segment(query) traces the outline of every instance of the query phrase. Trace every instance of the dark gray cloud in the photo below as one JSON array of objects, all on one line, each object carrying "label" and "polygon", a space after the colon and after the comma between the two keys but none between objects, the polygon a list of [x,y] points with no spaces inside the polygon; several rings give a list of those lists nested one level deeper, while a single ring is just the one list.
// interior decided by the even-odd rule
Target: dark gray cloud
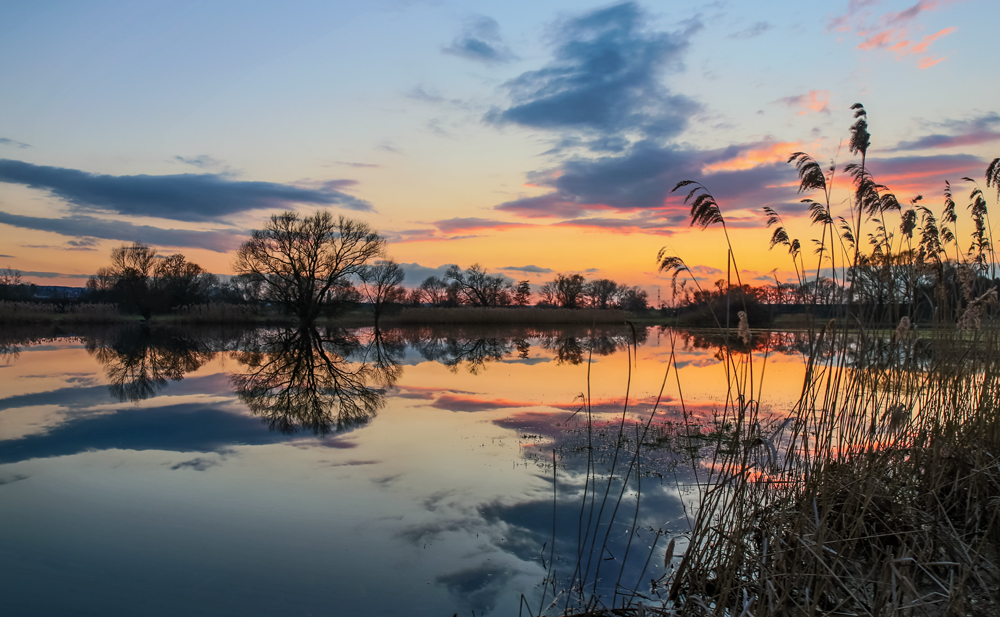
[{"label": "dark gray cloud", "polygon": [[59,278],[82,279],[88,279],[91,275],[79,274],[67,274],[55,272],[24,271],[23,271],[20,273],[24,276],[27,276],[39,278]]},{"label": "dark gray cloud", "polygon": [[[580,226],[610,227],[665,230],[680,225],[687,226],[689,208],[681,203],[683,195],[671,195],[671,191],[681,180],[696,180],[704,183],[720,202],[723,212],[745,207],[776,206],[799,201],[794,187],[790,186],[796,175],[793,167],[783,164],[763,165],[751,168],[706,172],[706,166],[731,159],[761,144],[742,144],[719,150],[700,151],[642,142],[632,147],[625,155],[568,160],[555,169],[533,174],[528,181],[554,190],[546,195],[498,204],[495,209],[527,218],[579,219]],[[582,219],[597,212],[631,214],[631,221],[600,216]]]},{"label": "dark gray cloud", "polygon": [[501,267],[500,270],[530,273],[549,273],[554,272],[554,270],[533,265],[527,265],[518,267],[513,266]]},{"label": "dark gray cloud", "polygon": [[968,146],[1000,140],[1000,115],[996,112],[991,112],[969,120],[952,120],[936,125],[948,132],[944,133],[935,133],[922,136],[912,140],[900,142],[893,150],[899,151]]},{"label": "dark gray cloud", "polygon": [[298,203],[336,206],[362,211],[374,211],[371,203],[326,186],[315,189],[267,182],[235,181],[222,174],[199,174],[114,176],[58,167],[40,166],[16,160],[0,159],[0,182],[14,183],[49,192],[84,211],[103,211],[130,215],[155,217],[186,221],[207,221],[250,210],[265,209],[286,209]]},{"label": "dark gray cloud", "polygon": [[173,158],[179,162],[204,170],[215,170],[228,173],[231,171],[225,163],[208,155],[200,155],[192,157],[176,156]]},{"label": "dark gray cloud", "polygon": [[442,49],[443,53],[490,64],[506,63],[517,58],[503,41],[500,32],[499,24],[493,19],[484,15],[480,15],[468,20],[461,34],[448,46]]},{"label": "dark gray cloud", "polygon": [[21,149],[30,148],[33,147],[29,144],[25,143],[15,140],[7,138],[0,137],[0,145],[7,145],[15,147]]},{"label": "dark gray cloud", "polygon": [[207,457],[197,457],[197,458],[175,464],[170,467],[171,470],[190,469],[197,471],[205,471],[209,468],[221,464],[218,460],[206,458]]},{"label": "dark gray cloud", "polygon": [[731,34],[726,38],[735,39],[747,39],[756,37],[763,34],[773,28],[768,22],[757,22],[742,30]]},{"label": "dark gray cloud", "polygon": [[700,109],[700,105],[688,97],[672,93],[661,81],[665,71],[679,69],[691,36],[701,28],[700,22],[691,22],[675,33],[651,32],[646,26],[647,18],[635,3],[627,2],[564,21],[556,27],[554,59],[542,69],[527,72],[505,84],[513,103],[505,110],[495,109],[487,114],[486,120],[500,124],[509,123],[550,130],[578,130],[597,138],[612,138],[608,143],[597,139],[589,144],[596,151],[608,146],[620,151],[622,137],[627,135],[662,138],[678,135],[686,126],[689,118]]},{"label": "dark gray cloud", "polygon": [[244,237],[244,232],[235,230],[217,231],[197,231],[159,228],[147,225],[137,225],[127,222],[107,220],[83,215],[76,215],[58,219],[25,216],[12,214],[0,211],[0,224],[51,232],[70,237],[80,236],[129,242],[137,241],[156,246],[185,247],[202,248],[218,252],[224,252],[237,248]]},{"label": "dark gray cloud", "polygon": [[409,287],[413,287],[417,286],[429,277],[434,276],[443,279],[450,264],[445,264],[435,268],[426,267],[416,263],[404,263],[399,265],[404,269],[404,278],[403,285]]},{"label": "dark gray cloud", "polygon": [[85,237],[74,240],[67,241],[67,244],[74,247],[92,247],[97,245],[100,243],[94,238]]}]

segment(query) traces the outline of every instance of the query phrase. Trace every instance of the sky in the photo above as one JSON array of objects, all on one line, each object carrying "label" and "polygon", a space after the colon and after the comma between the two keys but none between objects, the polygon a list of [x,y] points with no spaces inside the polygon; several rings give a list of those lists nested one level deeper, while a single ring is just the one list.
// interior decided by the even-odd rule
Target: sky
[{"label": "sky", "polygon": [[[803,150],[825,165],[835,162],[833,209],[846,215],[850,186],[842,165],[860,160],[846,146],[856,102],[865,105],[872,138],[867,161],[876,181],[888,186],[904,204],[921,194],[923,204],[940,213],[945,180],[950,181],[963,211],[975,179],[985,190],[984,171],[1000,153],[1000,85],[989,68],[1000,5],[987,0],[786,2],[502,2],[379,0],[368,2],[52,2],[0,3],[0,266],[20,270],[27,282],[78,286],[109,261],[111,248],[140,240],[165,255],[178,252],[212,272],[231,275],[235,249],[272,214],[290,209],[306,214],[324,209],[368,222],[389,240],[389,254],[406,268],[409,286],[452,265],[473,265],[538,285],[562,273],[609,279],[667,294],[669,275],[656,271],[658,250],[681,257],[706,282],[725,276],[727,251],[722,228],[692,228],[683,192],[670,193],[681,180],[698,180],[716,197],[724,216],[742,281],[755,284],[793,277],[790,257],[779,247],[770,252],[764,205],[779,211],[790,234],[808,248],[819,230],[810,227],[805,206],[789,156]],[[988,189],[988,205],[997,207],[997,193]]]}]

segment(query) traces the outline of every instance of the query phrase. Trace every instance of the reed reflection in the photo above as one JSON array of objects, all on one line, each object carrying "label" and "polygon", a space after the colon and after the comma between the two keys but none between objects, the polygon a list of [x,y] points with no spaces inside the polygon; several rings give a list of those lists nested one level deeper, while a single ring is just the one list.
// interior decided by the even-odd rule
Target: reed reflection
[{"label": "reed reflection", "polygon": [[257,331],[231,356],[247,369],[230,377],[236,393],[254,415],[260,417],[271,430],[287,433],[307,430],[317,435],[325,435],[366,425],[385,404],[386,391],[401,375],[400,357],[404,347],[390,336],[377,331],[364,342],[358,335],[342,330],[308,328]]},{"label": "reed reflection", "polygon": [[117,329],[101,335],[84,337],[86,351],[101,363],[110,382],[108,388],[112,397],[119,401],[136,403],[156,396],[170,381],[180,381],[188,373],[196,370],[212,359],[216,353],[204,342],[179,330],[144,327]]}]

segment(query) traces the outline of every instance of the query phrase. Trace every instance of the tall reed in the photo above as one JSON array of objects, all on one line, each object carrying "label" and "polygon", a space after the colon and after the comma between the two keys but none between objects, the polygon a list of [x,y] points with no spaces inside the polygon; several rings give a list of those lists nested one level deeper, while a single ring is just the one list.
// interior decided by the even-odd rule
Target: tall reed
[{"label": "tall reed", "polygon": [[[757,406],[769,349],[746,344],[756,333],[719,324],[727,389],[719,421],[733,430],[721,436],[699,470],[700,501],[682,554],[674,556],[672,542],[663,557],[672,566],[664,576],[609,607],[598,597],[564,614],[758,615],[1000,615],[1000,329],[996,323],[997,283],[985,277],[995,263],[984,192],[975,188],[969,197],[973,236],[968,252],[959,248],[955,207],[949,187],[941,217],[915,202],[906,211],[889,189],[875,182],[866,158],[870,136],[863,106],[857,105],[850,147],[862,160],[844,168],[856,184],[848,213],[840,217],[830,210],[830,190],[836,165],[825,171],[805,153],[792,154],[803,190],[822,190],[822,201],[807,200],[812,222],[820,226],[818,282],[826,259],[843,291],[839,315],[810,333],[804,378],[798,402],[786,417],[765,415]],[[697,183],[692,193],[692,225],[724,224],[723,212],[706,187]],[[800,280],[808,279],[798,246],[771,210],[768,224],[779,225],[771,245],[787,244]],[[691,272],[681,259],[661,252],[657,261],[676,277]],[[918,293],[925,293],[934,308],[917,330]],[[987,169],[987,186],[1000,185],[1000,158]],[[862,250],[860,240],[866,230],[870,250]],[[899,234],[888,222],[898,212]],[[955,260],[948,258],[948,244],[954,244]]]}]

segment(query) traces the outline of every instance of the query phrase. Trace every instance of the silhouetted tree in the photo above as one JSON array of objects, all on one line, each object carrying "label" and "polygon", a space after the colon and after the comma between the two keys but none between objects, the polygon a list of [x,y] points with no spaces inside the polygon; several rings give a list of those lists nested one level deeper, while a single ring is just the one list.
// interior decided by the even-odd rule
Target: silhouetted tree
[{"label": "silhouetted tree", "polygon": [[385,240],[366,223],[339,216],[336,220],[329,212],[323,211],[310,216],[301,217],[292,211],[273,215],[263,229],[254,231],[251,238],[239,248],[234,266],[236,273],[247,275],[259,283],[266,298],[279,304],[287,311],[297,316],[301,323],[308,324],[315,321],[325,303],[336,302],[338,289],[344,289],[353,277],[357,277],[367,263],[385,252]]},{"label": "silhouetted tree", "polygon": [[559,274],[553,282],[555,289],[555,299],[558,304],[565,308],[578,308],[582,305],[584,298],[584,290],[585,280],[583,276],[579,274],[574,274],[567,276]]},{"label": "silhouetted tree", "polygon": [[146,320],[152,315],[153,305],[150,284],[157,252],[149,246],[137,242],[130,245],[125,245],[112,249],[110,267],[99,269],[96,275],[88,279],[86,289],[99,299],[115,302],[124,310],[138,313]]},{"label": "silhouetted tree", "polygon": [[586,284],[585,293],[589,300],[590,305],[596,308],[603,309],[610,308],[619,290],[618,284],[609,279],[599,279]]},{"label": "silhouetted tree", "polygon": [[373,308],[376,327],[387,303],[402,302],[405,296],[405,292],[400,286],[404,276],[404,271],[393,259],[377,260],[373,265],[364,266],[359,273],[359,277],[362,282],[362,293]]},{"label": "silhouetted tree", "polygon": [[511,300],[511,283],[501,275],[490,275],[478,264],[474,264],[464,271],[459,266],[455,265],[450,266],[446,272],[446,279],[460,303],[467,304],[474,306],[492,307],[509,305]]},{"label": "silhouetted tree", "polygon": [[447,300],[447,295],[448,283],[435,276],[430,276],[422,282],[419,288],[423,293],[426,301],[434,307],[441,307]]},{"label": "silhouetted tree", "polygon": [[34,285],[25,284],[22,280],[22,276],[21,271],[7,267],[7,268],[0,270],[0,300],[25,300],[34,296]]},{"label": "silhouetted tree", "polygon": [[620,309],[631,312],[642,312],[648,310],[648,293],[637,286],[631,287],[621,287],[617,295],[616,304]]},{"label": "silhouetted tree", "polygon": [[152,285],[153,304],[164,311],[185,305],[197,304],[205,302],[214,288],[218,286],[218,279],[213,275],[205,271],[197,264],[187,261],[182,254],[174,254],[157,261],[154,267]]},{"label": "silhouetted tree", "polygon": [[523,280],[518,282],[518,283],[514,289],[513,304],[517,306],[527,306],[530,300],[531,290],[529,280]]}]

